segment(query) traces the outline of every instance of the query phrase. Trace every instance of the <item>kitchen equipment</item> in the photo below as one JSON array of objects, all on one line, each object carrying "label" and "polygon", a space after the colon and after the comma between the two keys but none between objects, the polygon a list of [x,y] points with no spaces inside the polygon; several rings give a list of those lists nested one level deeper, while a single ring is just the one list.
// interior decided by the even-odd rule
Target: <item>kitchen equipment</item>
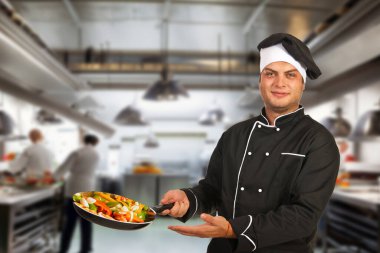
[{"label": "kitchen equipment", "polygon": [[322,120],[321,124],[325,126],[335,137],[346,137],[350,134],[351,130],[351,126],[349,122],[345,119],[342,116],[342,109],[343,108],[339,107],[335,109],[336,118],[329,117],[323,120]]},{"label": "kitchen equipment", "polygon": [[13,122],[11,118],[4,110],[0,110],[0,135],[8,135],[12,133],[13,127]]},{"label": "kitchen equipment", "polygon": [[[150,212],[148,212],[148,215],[144,222],[139,223],[135,222],[125,222],[116,220],[112,220],[108,218],[102,217],[96,214],[90,212],[82,208],[75,202],[73,202],[74,208],[79,215],[83,218],[90,222],[96,223],[96,224],[110,228],[122,230],[135,230],[143,228],[151,224],[155,219],[156,214],[172,208],[174,205],[174,203],[164,205],[160,205],[149,207]],[[92,192],[83,192],[79,194],[89,195]],[[108,192],[104,194],[109,194]],[[150,215],[152,213],[155,215]],[[112,194],[116,196],[118,195]]]},{"label": "kitchen equipment", "polygon": [[[380,136],[380,109],[376,110],[371,110],[367,112],[360,117],[358,122],[356,126],[355,125],[354,134],[353,132],[354,137],[359,137],[376,136]],[[378,104],[379,106],[380,104],[380,100]]]}]

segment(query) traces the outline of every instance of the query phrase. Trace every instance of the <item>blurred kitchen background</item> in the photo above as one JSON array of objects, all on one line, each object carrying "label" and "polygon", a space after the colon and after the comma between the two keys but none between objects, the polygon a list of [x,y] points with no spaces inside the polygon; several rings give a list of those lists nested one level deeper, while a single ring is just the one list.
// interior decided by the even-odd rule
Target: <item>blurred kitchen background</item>
[{"label": "blurred kitchen background", "polygon": [[[97,150],[102,158],[97,171],[97,189],[121,194],[151,205],[159,202],[162,195],[167,189],[192,186],[204,176],[211,153],[223,131],[235,123],[259,114],[262,104],[258,90],[259,56],[256,47],[261,40],[274,32],[288,32],[307,42],[323,74],[318,80],[307,80],[303,101],[306,113],[325,125],[335,135],[342,152],[342,162],[336,188],[320,227],[316,252],[380,252],[380,0],[126,0],[11,0],[0,0],[0,156],[0,170],[4,172],[30,143],[27,136],[30,129],[39,128],[45,137],[44,143],[53,154],[54,170],[69,153],[80,146],[83,134],[92,133],[101,137]],[[29,252],[55,252],[62,226],[60,216],[61,185],[28,187],[14,186],[9,182],[2,181],[0,188],[0,253]],[[209,240],[179,236],[167,230],[166,226],[178,222],[169,218],[161,218],[149,227],[137,232],[124,232],[95,226],[93,246],[96,253],[109,251],[112,244],[112,252],[126,252],[125,245],[133,252],[198,252],[205,252]],[[76,231],[70,252],[78,252],[80,239]],[[160,83],[164,78],[169,81],[165,90]],[[200,220],[194,219],[189,224],[200,224]]]}]

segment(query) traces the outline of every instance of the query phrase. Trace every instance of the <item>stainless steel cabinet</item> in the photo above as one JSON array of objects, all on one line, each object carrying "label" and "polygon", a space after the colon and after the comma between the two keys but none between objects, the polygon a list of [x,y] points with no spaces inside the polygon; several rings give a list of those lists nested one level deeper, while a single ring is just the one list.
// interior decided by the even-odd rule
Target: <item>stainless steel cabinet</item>
[{"label": "stainless steel cabinet", "polygon": [[0,203],[0,253],[22,253],[26,252],[31,253],[36,252],[40,253],[47,252],[54,252],[56,249],[56,240],[61,209],[61,203],[62,191],[61,187],[53,187],[48,189],[34,190],[31,192],[20,193],[13,196],[2,196]]}]

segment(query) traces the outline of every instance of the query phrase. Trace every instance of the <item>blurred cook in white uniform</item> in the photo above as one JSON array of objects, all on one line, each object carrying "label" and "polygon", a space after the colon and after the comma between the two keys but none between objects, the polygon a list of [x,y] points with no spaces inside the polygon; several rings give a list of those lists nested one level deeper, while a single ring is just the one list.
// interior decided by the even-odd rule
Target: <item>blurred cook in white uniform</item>
[{"label": "blurred cook in white uniform", "polygon": [[31,140],[32,144],[23,151],[20,156],[11,163],[9,171],[13,174],[20,174],[28,180],[31,181],[48,177],[51,173],[52,169],[53,154],[42,144],[44,137],[42,133],[39,129],[32,129],[29,133],[29,139]]}]

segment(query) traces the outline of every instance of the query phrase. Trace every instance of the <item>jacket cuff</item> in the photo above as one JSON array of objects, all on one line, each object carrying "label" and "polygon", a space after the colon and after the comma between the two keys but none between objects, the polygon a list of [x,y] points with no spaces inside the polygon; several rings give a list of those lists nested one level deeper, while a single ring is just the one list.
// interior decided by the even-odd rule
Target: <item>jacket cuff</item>
[{"label": "jacket cuff", "polygon": [[178,218],[176,219],[182,222],[185,222],[191,218],[197,213],[198,209],[198,204],[199,206],[198,200],[194,192],[190,189],[182,189],[180,190],[184,191],[189,201],[189,208],[187,212],[183,217]]},{"label": "jacket cuff", "polygon": [[253,217],[250,215],[246,216],[244,216],[238,217],[234,219],[229,220],[230,223],[234,232],[237,237],[237,245],[235,250],[234,253],[252,252],[256,250],[257,246],[257,241],[255,232],[253,226]]}]

